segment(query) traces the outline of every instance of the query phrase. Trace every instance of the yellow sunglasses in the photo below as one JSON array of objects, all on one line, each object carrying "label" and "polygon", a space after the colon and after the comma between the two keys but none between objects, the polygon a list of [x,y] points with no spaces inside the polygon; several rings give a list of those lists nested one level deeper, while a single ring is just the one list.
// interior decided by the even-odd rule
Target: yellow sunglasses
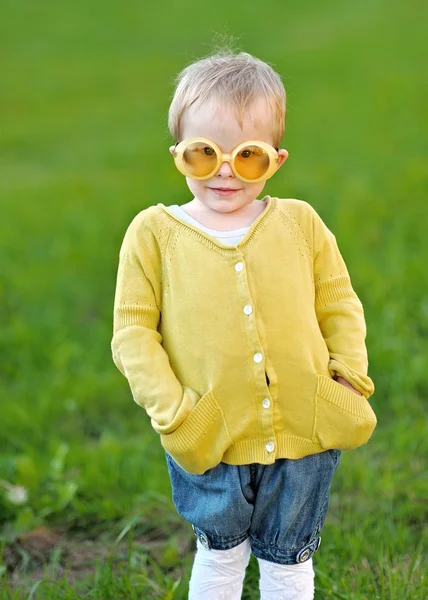
[{"label": "yellow sunglasses", "polygon": [[269,179],[277,170],[279,158],[278,150],[265,142],[252,140],[242,143],[235,147],[231,153],[223,153],[219,146],[209,139],[200,137],[186,139],[176,144],[173,151],[173,155],[176,167],[184,175],[195,180],[205,180],[215,175],[224,161],[229,162],[232,171],[236,177],[245,182],[255,183]]}]

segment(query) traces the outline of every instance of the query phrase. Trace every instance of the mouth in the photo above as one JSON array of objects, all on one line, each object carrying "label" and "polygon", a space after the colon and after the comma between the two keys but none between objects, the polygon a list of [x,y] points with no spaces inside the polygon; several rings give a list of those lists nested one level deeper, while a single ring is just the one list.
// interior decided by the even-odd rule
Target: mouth
[{"label": "mouth", "polygon": [[209,187],[208,189],[212,190],[215,193],[219,195],[231,195],[239,191],[240,191],[240,189],[232,188],[217,188]]}]

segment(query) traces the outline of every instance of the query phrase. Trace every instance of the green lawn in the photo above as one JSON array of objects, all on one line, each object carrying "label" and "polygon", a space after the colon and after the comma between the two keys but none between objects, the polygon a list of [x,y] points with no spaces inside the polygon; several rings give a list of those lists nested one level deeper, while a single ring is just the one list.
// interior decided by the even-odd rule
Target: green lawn
[{"label": "green lawn", "polygon": [[[186,599],[196,540],[190,526],[175,512],[163,449],[147,415],[134,403],[127,382],[113,364],[110,351],[113,301],[119,248],[128,224],[139,211],[152,203],[181,204],[192,198],[171,160],[166,120],[175,74],[192,60],[210,52],[215,32],[236,35],[238,46],[272,64],[282,74],[288,96],[287,128],[283,143],[291,158],[264,189],[270,195],[303,199],[312,204],[335,234],[366,314],[369,373],[377,387],[371,401],[379,423],[369,443],[353,452],[344,452],[332,489],[331,502],[319,552],[314,556],[316,600],[426,600],[428,593],[426,549],[428,490],[427,474],[428,438],[426,403],[428,396],[428,153],[427,148],[428,80],[424,51],[428,13],[422,0],[402,4],[385,0],[248,3],[241,5],[223,1],[207,6],[198,3],[88,2],[6,2],[0,8],[0,51],[2,90],[0,97],[0,315],[0,599]],[[258,563],[252,555],[245,579],[243,600],[258,600]]]}]

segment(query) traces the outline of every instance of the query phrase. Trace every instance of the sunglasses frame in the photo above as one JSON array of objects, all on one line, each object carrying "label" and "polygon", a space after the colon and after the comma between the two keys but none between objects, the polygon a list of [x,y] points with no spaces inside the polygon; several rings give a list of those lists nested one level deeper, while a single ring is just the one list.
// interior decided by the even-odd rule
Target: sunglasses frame
[{"label": "sunglasses frame", "polygon": [[[173,151],[174,162],[178,170],[187,177],[197,180],[205,180],[214,176],[218,171],[223,162],[228,162],[234,175],[239,179],[248,183],[255,183],[269,179],[277,171],[279,158],[278,150],[265,142],[254,140],[244,142],[235,147],[231,153],[223,153],[217,144],[208,138],[198,137],[193,137],[177,142]],[[251,145],[256,145],[265,150],[269,158],[269,167],[264,175],[255,179],[247,179],[238,174],[234,166],[235,156],[243,149]],[[196,177],[188,172],[183,156],[188,145],[196,142],[202,142],[208,144],[215,150],[217,158],[217,163],[213,170],[208,175]]]}]

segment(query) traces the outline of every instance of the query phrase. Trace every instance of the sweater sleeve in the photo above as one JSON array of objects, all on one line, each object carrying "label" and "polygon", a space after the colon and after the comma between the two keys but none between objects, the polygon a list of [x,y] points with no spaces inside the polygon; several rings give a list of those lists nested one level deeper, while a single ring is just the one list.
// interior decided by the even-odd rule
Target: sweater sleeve
[{"label": "sweater sleeve", "polygon": [[315,292],[315,308],[319,326],[328,348],[330,357],[329,370],[332,377],[341,376],[345,379],[367,399],[374,393],[375,387],[373,382],[368,375],[368,356],[365,342],[366,336],[366,325],[362,303],[353,289],[348,271],[337,244],[335,236],[327,227],[315,210],[311,206],[312,210],[313,238],[313,261]]},{"label": "sweater sleeve", "polygon": [[161,316],[161,269],[162,261],[159,247],[152,231],[142,221],[138,214],[133,220],[126,231],[120,251],[113,311],[113,335],[111,346],[113,361],[118,369],[127,379],[135,402],[145,409],[151,420],[151,425],[157,433],[168,434],[175,430],[185,419],[201,397],[192,389],[181,385],[171,367],[168,356],[162,345],[162,336],[157,330]]}]

